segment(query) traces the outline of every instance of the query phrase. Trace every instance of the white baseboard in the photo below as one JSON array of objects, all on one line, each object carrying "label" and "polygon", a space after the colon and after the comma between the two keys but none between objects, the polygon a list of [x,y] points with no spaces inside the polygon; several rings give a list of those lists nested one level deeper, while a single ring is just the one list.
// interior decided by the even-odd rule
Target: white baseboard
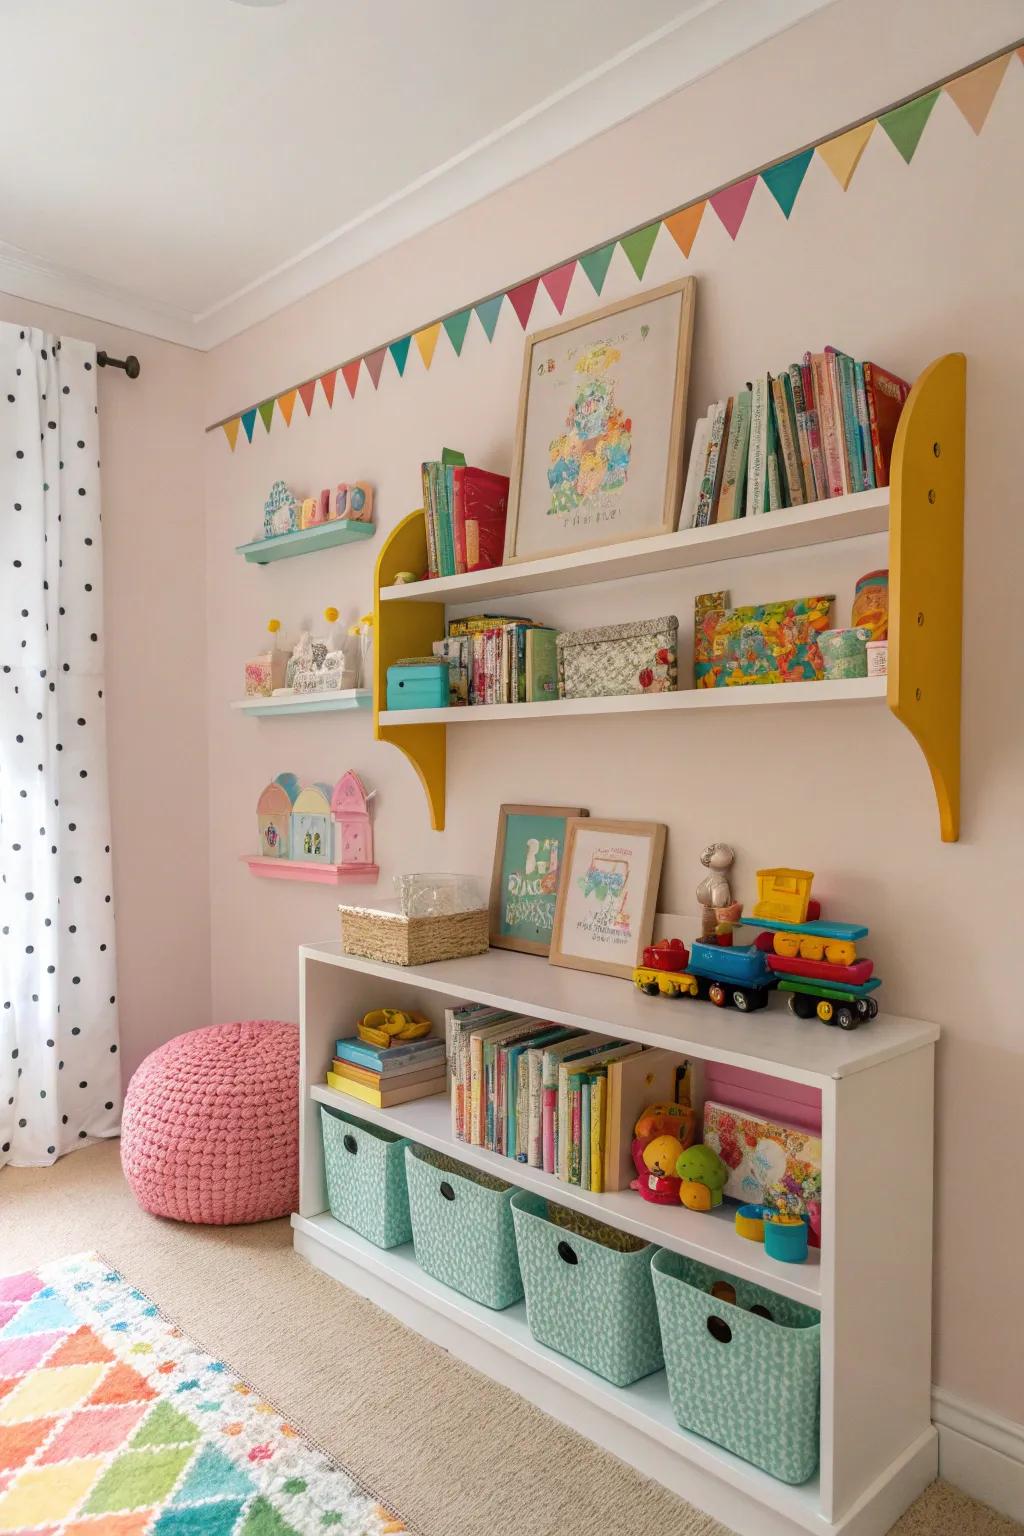
[{"label": "white baseboard", "polygon": [[1010,1517],[1024,1521],[1024,1427],[937,1387],[933,1391],[932,1406],[933,1418],[939,1433],[939,1472],[944,1479],[970,1495]]}]

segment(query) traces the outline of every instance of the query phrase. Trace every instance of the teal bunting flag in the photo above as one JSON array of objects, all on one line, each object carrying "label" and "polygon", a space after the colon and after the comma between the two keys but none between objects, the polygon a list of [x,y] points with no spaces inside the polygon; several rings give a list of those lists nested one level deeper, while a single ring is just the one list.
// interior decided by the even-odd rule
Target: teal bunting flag
[{"label": "teal bunting flag", "polygon": [[444,320],[443,326],[457,356],[461,356],[461,352],[464,342],[472,312],[470,307]]},{"label": "teal bunting flag", "polygon": [[389,349],[395,363],[399,376],[403,376],[408,356],[411,339],[411,334],[390,344]]},{"label": "teal bunting flag", "polygon": [[607,245],[582,255],[578,260],[594,290],[596,295],[600,296],[615,248],[616,242],[611,240]]},{"label": "teal bunting flag", "polygon": [[769,168],[761,173],[762,180],[774,198],[784,215],[788,219],[814,153],[813,147],[800,152],[792,157]]},{"label": "teal bunting flag", "polygon": [[502,294],[483,301],[474,307],[489,342],[493,340],[501,306],[506,295]]},{"label": "teal bunting flag", "polygon": [[247,439],[251,444],[257,413],[257,407],[252,407],[241,414],[241,420]]}]

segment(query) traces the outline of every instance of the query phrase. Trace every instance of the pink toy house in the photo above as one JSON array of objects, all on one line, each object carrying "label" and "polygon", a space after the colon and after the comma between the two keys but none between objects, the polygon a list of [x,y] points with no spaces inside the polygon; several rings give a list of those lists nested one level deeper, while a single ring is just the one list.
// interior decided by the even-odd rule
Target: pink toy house
[{"label": "pink toy house", "polygon": [[376,879],[379,871],[373,859],[373,836],[368,806],[369,796],[357,774],[350,769],[338,780],[331,797],[331,815],[336,825],[335,840],[335,853],[342,878],[360,875]]}]

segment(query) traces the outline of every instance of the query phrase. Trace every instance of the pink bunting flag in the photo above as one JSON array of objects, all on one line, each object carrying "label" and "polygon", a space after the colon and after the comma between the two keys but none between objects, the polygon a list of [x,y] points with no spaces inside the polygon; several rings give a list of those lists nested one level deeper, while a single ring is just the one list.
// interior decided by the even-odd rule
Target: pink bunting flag
[{"label": "pink bunting flag", "polygon": [[542,275],[541,280],[559,315],[563,313],[572,279],[576,269],[576,260],[574,259]]},{"label": "pink bunting flag", "polygon": [[351,397],[355,397],[361,360],[357,359],[343,365],[341,371]]},{"label": "pink bunting flag", "polygon": [[735,240],[746,214],[753,191],[758,179],[756,175],[730,185],[711,197],[709,201],[732,239]]},{"label": "pink bunting flag", "polygon": [[298,386],[298,393],[306,410],[307,416],[311,413],[317,380],[312,380]]},{"label": "pink bunting flag", "polygon": [[507,296],[520,322],[522,329],[526,329],[532,310],[538,285],[540,279],[535,277],[509,290]]},{"label": "pink bunting flag", "polygon": [[381,347],[372,353],[365,356],[363,360],[375,389],[378,387],[380,377],[387,351],[387,347]]}]

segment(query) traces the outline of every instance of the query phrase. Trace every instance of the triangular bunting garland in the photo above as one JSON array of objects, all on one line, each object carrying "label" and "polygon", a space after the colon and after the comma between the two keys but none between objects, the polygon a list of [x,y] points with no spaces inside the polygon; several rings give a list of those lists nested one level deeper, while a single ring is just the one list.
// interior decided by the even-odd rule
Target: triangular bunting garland
[{"label": "triangular bunting garland", "polygon": [[813,155],[813,149],[807,149],[765,170],[760,176],[788,220]]},{"label": "triangular bunting garland", "polygon": [[311,413],[315,393],[316,383],[316,379],[307,381],[298,387],[297,391],[306,411],[308,417]]},{"label": "triangular bunting garland", "polygon": [[577,265],[574,259],[542,275],[541,280],[559,315],[563,313],[572,279]]},{"label": "triangular bunting garland", "polygon": [[411,335],[408,335],[390,344],[389,349],[395,363],[399,376],[403,376],[408,356],[411,339]]},{"label": "triangular bunting garland", "polygon": [[375,389],[378,388],[382,368],[387,351],[387,347],[382,347],[362,358]]},{"label": "triangular bunting garland", "polygon": [[425,368],[430,369],[441,327],[439,321],[416,333],[415,340]]},{"label": "triangular bunting garland", "polygon": [[295,401],[297,397],[297,389],[293,388],[285,393],[278,397],[277,402],[279,408],[287,426],[290,426]]},{"label": "triangular bunting garland", "polygon": [[333,408],[333,403],[336,381],[337,369],[333,369],[321,376],[319,381],[322,386],[329,408]]},{"label": "triangular bunting garland", "polygon": [[257,412],[255,407],[251,407],[246,411],[241,414],[241,422],[247,439],[251,444],[252,440],[255,422]]},{"label": "triangular bunting garland", "polygon": [[522,328],[526,330],[532,310],[539,281],[539,278],[533,278],[507,291],[507,296],[520,322]]},{"label": "triangular bunting garland", "polygon": [[872,119],[828,141],[817,146],[817,152],[845,192],[876,125],[876,120]]},{"label": "triangular bunting garland", "polygon": [[223,423],[223,429],[231,450],[233,453],[236,446],[240,424],[240,418],[235,417],[232,421]]},{"label": "triangular bunting garland", "polygon": [[917,149],[924,129],[941,91],[936,89],[912,100],[880,116],[878,122],[909,166]]},{"label": "triangular bunting garland", "polygon": [[579,257],[579,263],[594,289],[596,295],[600,296],[617,242],[613,241],[604,246],[586,253]]},{"label": "triangular bunting garland", "polygon": [[712,196],[709,201],[731,238],[735,240],[744,219],[758,176],[751,176],[729,186]]},{"label": "triangular bunting garland", "polygon": [[635,231],[621,239],[620,243],[638,279],[642,280],[647,267],[660,226],[660,221],[655,221],[642,229]]},{"label": "triangular bunting garland", "polygon": [[1005,54],[947,84],[945,89],[976,135],[981,131],[1008,66],[1010,55]]},{"label": "triangular bunting garland", "polygon": [[456,356],[460,356],[472,313],[472,309],[468,308],[454,315],[448,317],[443,321],[444,328],[455,352]]},{"label": "triangular bunting garland", "polygon": [[261,402],[258,408],[259,415],[264,424],[265,430],[269,433],[271,429],[271,423],[276,401],[273,399]]},{"label": "triangular bunting garland", "polygon": [[356,359],[343,365],[341,371],[351,398],[355,396],[358,380],[361,359]]},{"label": "triangular bunting garland", "polygon": [[681,210],[665,219],[664,225],[685,257],[689,258],[692,248],[707,202],[702,200]]},{"label": "triangular bunting garland", "polygon": [[488,341],[493,341],[500,309],[506,295],[502,294],[488,299],[476,305],[475,310],[487,337]]}]

